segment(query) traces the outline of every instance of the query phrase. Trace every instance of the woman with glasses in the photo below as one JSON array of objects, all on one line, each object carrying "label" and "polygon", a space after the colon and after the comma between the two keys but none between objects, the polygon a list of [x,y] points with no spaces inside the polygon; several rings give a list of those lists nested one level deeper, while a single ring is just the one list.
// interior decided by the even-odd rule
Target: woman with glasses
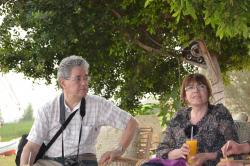
[{"label": "woman with glasses", "polygon": [[[181,90],[181,98],[186,105],[186,107],[175,113],[165,131],[163,140],[158,147],[156,157],[163,159],[168,159],[172,160],[179,159],[183,159],[187,160],[187,157],[191,149],[189,147],[185,142],[191,137],[198,142],[197,149],[197,153],[188,161],[192,161],[192,166],[215,166],[219,161],[222,156],[221,147],[229,140],[233,140],[237,141],[238,138],[234,124],[231,114],[223,104],[219,104],[213,105],[209,102],[212,93],[210,85],[208,81],[204,75],[200,74],[191,74],[186,76],[182,83]],[[158,165],[156,164],[148,164],[151,165]]]}]

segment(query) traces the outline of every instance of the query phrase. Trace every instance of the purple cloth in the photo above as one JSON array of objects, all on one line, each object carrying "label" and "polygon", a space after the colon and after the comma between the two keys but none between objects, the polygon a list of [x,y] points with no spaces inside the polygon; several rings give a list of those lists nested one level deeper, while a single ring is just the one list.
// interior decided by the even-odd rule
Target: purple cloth
[{"label": "purple cloth", "polygon": [[164,166],[186,166],[186,161],[183,159],[172,160],[159,158],[152,158],[154,159],[150,159],[147,163],[152,164],[162,164]]}]

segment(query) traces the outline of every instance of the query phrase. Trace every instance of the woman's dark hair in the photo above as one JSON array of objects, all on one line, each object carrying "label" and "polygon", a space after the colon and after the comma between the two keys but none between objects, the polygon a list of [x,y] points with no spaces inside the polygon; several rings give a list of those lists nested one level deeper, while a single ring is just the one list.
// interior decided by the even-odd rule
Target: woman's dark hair
[{"label": "woman's dark hair", "polygon": [[193,74],[190,74],[185,77],[182,83],[180,95],[181,100],[185,102],[186,103],[185,97],[186,99],[186,93],[185,89],[190,83],[195,82],[202,84],[204,84],[206,86],[208,94],[208,100],[212,95],[212,90],[209,82],[206,77],[203,74],[197,73]]}]

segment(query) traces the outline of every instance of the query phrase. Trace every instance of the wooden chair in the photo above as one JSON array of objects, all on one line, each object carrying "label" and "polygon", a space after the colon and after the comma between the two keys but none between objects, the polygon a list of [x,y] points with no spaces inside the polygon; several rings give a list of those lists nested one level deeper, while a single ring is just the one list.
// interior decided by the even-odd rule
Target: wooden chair
[{"label": "wooden chair", "polygon": [[245,141],[250,141],[250,123],[241,121],[234,121],[237,132],[239,138],[239,142],[241,143]]},{"label": "wooden chair", "polygon": [[[239,143],[242,143],[246,141],[250,141],[250,124],[249,122],[239,121],[236,120],[234,121],[237,132],[239,139]],[[244,158],[243,159],[249,160],[250,159],[250,155],[248,154],[244,154],[246,155],[240,155]]]},{"label": "wooden chair", "polygon": [[152,139],[153,129],[150,127],[141,127],[143,128],[139,128],[139,129],[136,141],[135,143],[136,147],[136,157],[121,157],[117,159],[110,164],[109,166],[134,166],[138,165],[139,166],[141,161],[145,161],[144,160],[149,158],[150,154],[151,143]]}]

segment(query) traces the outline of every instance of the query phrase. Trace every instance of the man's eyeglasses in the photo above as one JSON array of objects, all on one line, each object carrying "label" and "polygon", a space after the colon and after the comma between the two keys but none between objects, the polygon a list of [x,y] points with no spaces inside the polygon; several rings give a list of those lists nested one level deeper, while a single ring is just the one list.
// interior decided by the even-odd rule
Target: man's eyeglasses
[{"label": "man's eyeglasses", "polygon": [[91,81],[90,80],[90,76],[83,76],[85,77],[81,76],[77,76],[73,77],[65,78],[65,80],[69,80],[74,81],[78,83],[82,81],[87,82]]},{"label": "man's eyeglasses", "polygon": [[206,85],[202,84],[199,84],[195,86],[192,85],[185,87],[185,91],[189,91],[190,92],[196,90],[196,89],[200,91],[201,90],[202,90],[206,89]]}]

